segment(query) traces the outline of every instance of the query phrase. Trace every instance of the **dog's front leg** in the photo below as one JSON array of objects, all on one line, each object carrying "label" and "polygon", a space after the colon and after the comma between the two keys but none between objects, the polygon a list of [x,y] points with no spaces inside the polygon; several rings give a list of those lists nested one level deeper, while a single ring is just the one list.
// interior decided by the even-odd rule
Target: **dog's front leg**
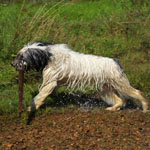
[{"label": "dog's front leg", "polygon": [[38,109],[44,102],[44,101],[49,94],[52,93],[52,92],[57,85],[57,82],[55,81],[53,81],[51,82],[44,86],[44,84],[40,90],[39,94],[34,98],[32,103],[31,107],[28,107],[28,111],[31,111],[32,112]]}]

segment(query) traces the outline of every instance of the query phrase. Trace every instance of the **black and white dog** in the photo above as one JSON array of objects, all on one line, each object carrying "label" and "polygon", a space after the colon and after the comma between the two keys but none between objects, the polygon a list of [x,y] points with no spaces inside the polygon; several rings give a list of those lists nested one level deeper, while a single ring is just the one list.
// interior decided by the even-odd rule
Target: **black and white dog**
[{"label": "black and white dog", "polygon": [[32,106],[28,108],[28,111],[33,111],[39,108],[43,104],[46,97],[59,85],[66,85],[68,89],[73,90],[79,89],[83,90],[88,89],[97,91],[102,99],[113,106],[105,109],[109,110],[114,111],[118,110],[125,105],[126,99],[127,97],[131,97],[135,99],[139,99],[142,104],[143,109],[144,113],[148,111],[148,102],[144,97],[139,90],[134,89],[130,84],[118,60],[100,56],[89,55],[76,52],[71,50],[64,44],[60,44],[52,45],[40,42],[33,42],[35,43],[30,43],[20,50],[16,58],[11,64],[18,70],[23,70],[24,72],[29,70],[34,69],[38,71],[42,71],[43,75],[43,82],[40,88],[39,93],[33,100]]}]

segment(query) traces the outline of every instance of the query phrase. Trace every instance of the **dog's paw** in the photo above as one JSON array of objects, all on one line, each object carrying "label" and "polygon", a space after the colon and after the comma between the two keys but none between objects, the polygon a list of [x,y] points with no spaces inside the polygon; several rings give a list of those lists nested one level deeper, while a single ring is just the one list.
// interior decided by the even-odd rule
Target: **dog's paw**
[{"label": "dog's paw", "polygon": [[150,110],[144,110],[141,112],[146,113],[150,113]]},{"label": "dog's paw", "polygon": [[120,109],[121,108],[117,108],[117,109],[114,107],[108,107],[104,110],[115,111],[119,111]]},{"label": "dog's paw", "polygon": [[107,107],[105,110],[111,111],[115,111],[113,107]]}]

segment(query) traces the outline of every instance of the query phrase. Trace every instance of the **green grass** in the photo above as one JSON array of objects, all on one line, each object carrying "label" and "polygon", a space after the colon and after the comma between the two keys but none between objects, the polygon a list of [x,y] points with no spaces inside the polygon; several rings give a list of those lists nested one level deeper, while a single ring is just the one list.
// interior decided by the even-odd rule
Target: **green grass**
[{"label": "green grass", "polygon": [[[150,98],[150,41],[149,43],[150,35],[150,2],[147,0],[109,0],[91,1],[74,0],[65,2],[59,1],[45,4],[44,2],[36,3],[29,2],[19,3],[15,2],[4,5],[0,4],[0,113],[11,112],[16,112],[18,103],[18,73],[9,64],[19,50],[27,43],[33,41],[42,41],[51,42],[52,44],[59,43],[66,43],[73,49],[80,52],[94,54],[109,57],[115,57],[119,59],[131,83],[134,87],[143,91],[147,98]],[[38,90],[38,87],[41,83],[41,75],[31,72],[26,74],[25,79],[25,87],[24,91],[25,105],[28,106],[33,97]]]}]

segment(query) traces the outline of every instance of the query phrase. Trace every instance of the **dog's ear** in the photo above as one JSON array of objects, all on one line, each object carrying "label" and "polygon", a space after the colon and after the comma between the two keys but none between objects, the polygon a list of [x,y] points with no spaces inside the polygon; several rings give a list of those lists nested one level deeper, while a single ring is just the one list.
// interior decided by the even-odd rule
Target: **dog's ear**
[{"label": "dog's ear", "polygon": [[27,70],[34,69],[38,71],[42,71],[48,63],[49,59],[50,61],[50,56],[52,56],[52,55],[49,51],[45,50],[43,50],[36,48],[37,49],[33,48],[29,48],[28,50],[23,53],[23,59],[27,64]]}]

